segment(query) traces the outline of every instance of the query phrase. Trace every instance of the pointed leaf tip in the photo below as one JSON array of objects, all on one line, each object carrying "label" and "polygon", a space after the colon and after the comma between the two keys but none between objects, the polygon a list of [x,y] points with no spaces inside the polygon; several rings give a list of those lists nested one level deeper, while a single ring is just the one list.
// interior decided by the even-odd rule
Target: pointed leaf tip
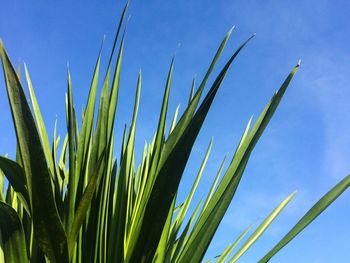
[{"label": "pointed leaf tip", "polygon": [[236,26],[234,25],[233,25],[228,32],[229,35],[232,33]]}]

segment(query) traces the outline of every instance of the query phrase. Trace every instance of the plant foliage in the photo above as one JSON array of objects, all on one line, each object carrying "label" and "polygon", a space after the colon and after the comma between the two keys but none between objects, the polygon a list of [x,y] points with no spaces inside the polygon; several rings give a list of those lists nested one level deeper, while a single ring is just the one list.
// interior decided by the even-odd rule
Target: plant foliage
[{"label": "plant foliage", "polygon": [[[201,100],[209,78],[220,57],[233,29],[229,31],[222,41],[202,81],[196,91],[193,84],[188,105],[178,120],[178,107],[168,130],[166,129],[168,106],[174,63],[173,59],[169,69],[157,128],[153,140],[145,144],[140,164],[135,164],[135,143],[136,125],[142,81],[141,71],[138,77],[132,121],[129,128],[125,129],[118,160],[114,158],[114,127],[123,55],[124,37],[121,33],[128,4],[122,14],[99,98],[97,94],[100,75],[101,51],[98,56],[91,82],[89,94],[80,125],[78,125],[74,103],[72,81],[68,70],[66,102],[66,115],[67,131],[62,140],[57,134],[55,126],[54,136],[50,142],[27,67],[25,65],[25,74],[31,102],[27,101],[20,77],[15,71],[1,41],[0,50],[8,97],[17,138],[16,159],[12,160],[4,156],[0,156],[0,262],[190,262],[201,262],[212,239],[234,196],[252,151],[272,117],[299,65],[294,68],[259,116],[255,123],[250,119],[233,156],[224,172],[222,164],[207,196],[197,204],[191,213],[189,208],[207,162],[212,144],[210,143],[190,192],[180,206],[177,198],[178,188],[194,144],[213,101],[231,65],[240,52],[254,36],[249,37],[230,57]],[[236,262],[257,240],[293,197],[293,192],[276,207],[248,237],[249,227],[213,261],[219,262]],[[326,194],[260,262],[266,262],[308,225],[350,185],[349,175]],[[5,190],[4,176],[9,181]],[[111,63],[116,55],[116,64]]]}]

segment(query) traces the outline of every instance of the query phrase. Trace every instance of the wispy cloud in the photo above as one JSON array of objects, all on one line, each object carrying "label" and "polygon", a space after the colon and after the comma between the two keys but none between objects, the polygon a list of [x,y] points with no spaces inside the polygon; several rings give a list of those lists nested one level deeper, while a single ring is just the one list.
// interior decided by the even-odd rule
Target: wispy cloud
[{"label": "wispy cloud", "polygon": [[307,90],[314,98],[323,123],[323,128],[325,132],[325,141],[323,142],[323,151],[324,161],[323,166],[326,173],[333,177],[338,179],[346,175],[350,170],[350,164],[349,160],[350,152],[350,105],[349,101],[350,95],[350,91],[348,81],[350,70],[350,56],[341,56],[341,60],[336,51],[322,52],[314,53],[312,64],[311,63],[309,74],[305,74],[300,84],[307,87]]}]

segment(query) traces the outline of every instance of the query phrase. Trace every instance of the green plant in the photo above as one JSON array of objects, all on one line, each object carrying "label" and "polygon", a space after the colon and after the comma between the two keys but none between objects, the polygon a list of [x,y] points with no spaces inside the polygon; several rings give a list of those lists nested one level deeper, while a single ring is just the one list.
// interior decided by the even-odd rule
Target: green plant
[{"label": "green plant", "polygon": [[[173,60],[169,70],[157,131],[152,141],[145,144],[140,165],[134,165],[136,124],[142,79],[139,73],[132,120],[129,130],[125,129],[120,152],[119,162],[113,159],[114,125],[125,36],[121,37],[116,64],[113,71],[112,63],[126,11],[127,5],[121,17],[102,88],[98,109],[95,116],[101,50],[96,63],[86,107],[83,111],[82,122],[79,130],[73,100],[71,78],[68,70],[68,88],[66,100],[67,132],[61,145],[55,127],[54,138],[50,143],[27,68],[25,72],[32,110],[27,102],[19,75],[15,71],[0,41],[0,50],[7,91],[17,138],[17,148],[16,161],[0,156],[0,247],[0,262],[7,262],[139,262],[201,262],[216,230],[233,198],[252,151],[275,111],[299,65],[294,68],[253,125],[250,119],[228,167],[221,180],[222,165],[206,198],[199,202],[187,221],[185,221],[188,209],[208,158],[212,143],[210,143],[190,193],[181,205],[176,206],[176,198],[179,184],[194,143],[217,92],[231,64],[241,50],[253,36],[249,37],[227,62],[213,83],[202,102],[200,100],[208,79],[231,34],[231,29],[221,43],[205,76],[196,91],[193,84],[187,108],[177,121],[178,109],[175,113],[168,134],[165,126],[173,67]],[[349,175],[327,193],[260,262],[266,262],[310,223],[350,185]],[[293,193],[280,203],[244,242],[231,257],[229,261],[234,263],[258,239],[295,194]],[[249,227],[216,258],[216,262],[224,262],[248,233]],[[10,184],[4,191],[4,175]]]}]

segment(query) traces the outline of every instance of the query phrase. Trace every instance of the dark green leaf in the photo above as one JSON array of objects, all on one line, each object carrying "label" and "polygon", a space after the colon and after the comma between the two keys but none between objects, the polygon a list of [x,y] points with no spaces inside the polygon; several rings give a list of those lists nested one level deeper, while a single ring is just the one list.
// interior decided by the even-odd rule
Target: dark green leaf
[{"label": "dark green leaf", "polygon": [[0,202],[0,250],[3,250],[4,254],[4,263],[22,263],[29,262],[28,260],[25,239],[23,228],[20,220],[15,210],[7,204],[1,201]]},{"label": "dark green leaf", "polygon": [[[178,140],[177,143],[162,150],[161,158],[157,167],[157,173],[150,197],[146,206],[141,228],[140,233],[134,247],[131,248],[126,260],[128,262],[146,262],[152,259],[156,250],[168,213],[172,201],[174,196],[177,191],[182,175],[196,138],[200,130],[215,96],[231,64],[240,51],[250,39],[250,37],[232,56],[226,64],[214,82],[211,88],[199,108]],[[174,134],[175,128],[172,134]]]},{"label": "dark green leaf", "polygon": [[15,191],[17,192],[20,199],[24,207],[28,213],[29,215],[31,210],[29,206],[30,202],[29,196],[26,184],[26,180],[24,172],[22,168],[15,162],[5,157],[1,156],[0,157],[0,168],[4,173],[9,182]]},{"label": "dark green leaf", "polygon": [[35,123],[28,104],[23,90],[17,76],[1,42],[0,43],[0,50],[8,95],[19,148],[27,181],[27,186],[31,202],[35,234],[41,248],[49,259],[53,262],[68,262],[68,253],[66,236],[55,204],[51,183],[51,178],[43,149]]}]

